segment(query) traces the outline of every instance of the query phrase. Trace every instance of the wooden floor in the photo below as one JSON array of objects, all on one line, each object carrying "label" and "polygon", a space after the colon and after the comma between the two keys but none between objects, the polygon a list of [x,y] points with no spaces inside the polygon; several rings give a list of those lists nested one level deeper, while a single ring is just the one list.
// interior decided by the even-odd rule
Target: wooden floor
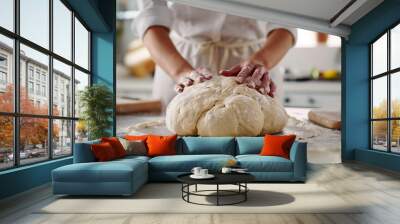
[{"label": "wooden floor", "polygon": [[316,183],[321,185],[350,203],[353,201],[363,201],[367,206],[363,208],[361,213],[353,214],[150,214],[38,214],[33,212],[38,208],[53,200],[49,186],[44,186],[10,199],[0,202],[0,223],[26,223],[30,224],[71,223],[84,223],[127,224],[131,223],[144,224],[181,224],[205,224],[209,223],[214,224],[224,223],[233,224],[243,223],[247,224],[258,223],[302,223],[306,224],[321,223],[359,223],[400,224],[400,175],[382,170],[355,163],[345,163],[347,164],[324,165],[309,165],[308,182]]}]

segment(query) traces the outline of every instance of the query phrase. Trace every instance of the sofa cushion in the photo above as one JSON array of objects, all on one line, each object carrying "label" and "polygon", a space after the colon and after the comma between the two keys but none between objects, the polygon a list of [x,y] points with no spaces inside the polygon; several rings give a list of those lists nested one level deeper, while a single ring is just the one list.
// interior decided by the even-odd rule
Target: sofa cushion
[{"label": "sofa cushion", "polygon": [[101,138],[101,140],[102,143],[106,142],[109,143],[112,147],[114,151],[117,158],[121,158],[126,156],[127,154],[123,146],[117,137],[105,137]]},{"label": "sofa cushion", "polygon": [[94,144],[98,144],[102,141],[98,140],[94,140],[92,141],[91,141],[75,143],[74,151],[73,156],[73,162],[76,163],[94,162],[97,160],[96,159],[92,151],[91,150],[91,145]]},{"label": "sofa cushion", "polygon": [[57,168],[52,172],[53,176],[53,181],[62,182],[128,182],[132,181],[133,173],[143,172],[147,172],[147,164],[144,160],[138,159],[122,159],[106,162],[102,162],[80,163],[72,164]]},{"label": "sofa cushion", "polygon": [[221,155],[209,154],[207,155],[185,155],[163,156],[155,157],[149,160],[149,170],[153,172],[156,171],[171,172],[169,171],[180,172],[190,172],[193,167],[202,167],[208,169],[213,172],[219,171],[227,162],[228,160],[235,159],[232,155]]},{"label": "sofa cushion", "polygon": [[292,172],[293,170],[293,163],[289,160],[282,157],[272,156],[249,155],[239,155],[235,157],[238,161],[241,168],[247,168],[249,172]]},{"label": "sofa cushion", "polygon": [[237,144],[236,149],[236,155],[253,154],[258,154],[260,153],[264,143],[264,138],[262,137],[237,137],[236,140]]},{"label": "sofa cushion", "polygon": [[93,144],[91,145],[91,149],[96,159],[96,161],[100,161],[101,162],[113,160],[118,158],[115,151],[110,143],[107,142],[103,142],[98,144]]},{"label": "sofa cushion", "polygon": [[262,149],[260,155],[265,156],[277,156],[282,157],[288,159],[290,159],[290,150],[292,145],[296,138],[296,135],[270,135],[266,134],[264,138],[264,144]]},{"label": "sofa cushion", "polygon": [[171,155],[175,155],[176,153],[176,144],[177,136],[178,135],[168,136],[149,135],[146,141],[148,149],[148,156],[153,157],[158,156]]},{"label": "sofa cushion", "polygon": [[235,142],[233,137],[182,137],[178,142],[178,154],[192,155],[207,154],[219,154],[234,155],[235,151]]}]

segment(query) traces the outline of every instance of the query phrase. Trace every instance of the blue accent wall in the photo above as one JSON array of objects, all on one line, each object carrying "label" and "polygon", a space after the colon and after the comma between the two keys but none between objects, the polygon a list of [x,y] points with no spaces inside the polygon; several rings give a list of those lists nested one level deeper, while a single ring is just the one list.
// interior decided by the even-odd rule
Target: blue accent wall
[{"label": "blue accent wall", "polygon": [[395,155],[373,151],[369,149],[370,143],[369,104],[370,106],[369,83],[370,68],[369,59],[369,44],[390,27],[400,21],[400,0],[386,0],[356,23],[352,25],[351,32],[348,40],[342,40],[342,70],[343,74],[342,83],[342,118],[343,122],[342,143],[342,160],[355,160],[393,170],[400,170],[400,157]]},{"label": "blue accent wall", "polygon": [[[92,33],[91,39],[92,49],[91,53],[92,61],[91,67],[93,83],[101,83],[105,84],[111,89],[114,94],[114,103],[115,101],[115,92],[116,88],[115,81],[115,36],[116,14],[116,0],[66,0],[79,15],[84,22],[89,28]],[[0,199],[16,194],[47,183],[51,180],[51,171],[56,168],[62,166],[72,163],[72,157],[59,159],[12,169],[0,172]],[[115,106],[114,108],[114,115],[111,119],[113,120],[113,124],[109,131],[115,134]]]}]

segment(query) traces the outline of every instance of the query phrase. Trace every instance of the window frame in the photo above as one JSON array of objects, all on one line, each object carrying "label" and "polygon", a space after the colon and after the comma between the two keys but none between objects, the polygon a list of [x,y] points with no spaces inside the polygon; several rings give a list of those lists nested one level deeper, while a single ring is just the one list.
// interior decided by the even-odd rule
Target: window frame
[{"label": "window frame", "polygon": [[[392,121],[400,121],[400,117],[392,117],[392,105],[391,92],[392,88],[391,83],[392,75],[394,75],[400,71],[400,67],[395,68],[391,69],[391,50],[392,52],[391,43],[391,32],[395,27],[400,26],[400,21],[397,21],[380,34],[368,44],[369,48],[369,111],[369,150],[384,152],[394,154],[400,154],[400,152],[392,152],[392,129],[391,125]],[[387,95],[387,104],[386,106],[387,114],[385,118],[373,118],[373,81],[377,79],[382,77],[386,77]],[[375,77],[373,73],[373,44],[386,34],[387,36],[387,60],[386,71],[375,75]],[[386,151],[381,150],[374,148],[373,127],[373,121],[386,121],[387,125],[386,136],[387,134],[386,143]]]},{"label": "window frame", "polygon": [[[88,86],[92,85],[91,53],[92,45],[91,43],[92,31],[78,14],[72,8],[65,0],[59,0],[67,9],[71,11],[71,59],[67,59],[53,51],[53,31],[54,33],[53,24],[53,0],[48,0],[49,6],[49,45],[48,49],[27,39],[20,35],[20,0],[14,0],[13,3],[14,16],[13,21],[14,30],[12,31],[0,26],[0,34],[13,40],[14,47],[12,52],[13,62],[11,69],[14,81],[13,112],[4,112],[0,111],[0,115],[5,117],[10,116],[13,120],[13,166],[0,168],[0,172],[3,171],[45,162],[50,160],[59,159],[72,156],[74,151],[75,135],[75,130],[76,122],[80,118],[75,116],[75,109],[73,105],[75,104],[75,69],[79,70],[87,75],[89,81]],[[49,60],[48,65],[48,84],[46,89],[48,98],[48,111],[46,115],[21,113],[20,108],[20,57],[20,43],[48,56]],[[46,118],[48,123],[47,149],[48,155],[43,160],[36,162],[21,164],[20,157],[20,119],[25,117],[30,118]],[[71,101],[72,109],[70,116],[53,115],[53,96],[53,58],[71,67]],[[62,120],[71,121],[72,128],[71,137],[71,153],[67,155],[57,156],[53,156],[53,121]],[[75,18],[81,23],[88,32],[88,62],[89,60],[88,70],[75,63]],[[36,70],[33,70],[33,80],[36,80]],[[28,71],[26,75],[28,81],[30,78]],[[41,83],[40,76],[38,82]]]}]

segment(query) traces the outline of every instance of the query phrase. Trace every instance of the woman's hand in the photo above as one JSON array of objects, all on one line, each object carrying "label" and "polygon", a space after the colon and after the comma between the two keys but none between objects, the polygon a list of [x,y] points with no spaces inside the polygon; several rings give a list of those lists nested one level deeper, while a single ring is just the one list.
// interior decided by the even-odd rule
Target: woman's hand
[{"label": "woman's hand", "polygon": [[206,69],[200,68],[201,69],[192,70],[181,74],[177,84],[175,86],[175,91],[179,93],[183,92],[183,91],[185,88],[195,84],[203,82],[212,78],[212,74]]},{"label": "woman's hand", "polygon": [[267,67],[255,62],[250,61],[246,61],[243,63],[235,66],[229,70],[220,71],[220,75],[227,76],[235,76],[236,82],[240,84],[245,84],[249,87],[255,89],[261,93],[265,95],[274,96],[276,90],[276,86],[270,78]]}]

